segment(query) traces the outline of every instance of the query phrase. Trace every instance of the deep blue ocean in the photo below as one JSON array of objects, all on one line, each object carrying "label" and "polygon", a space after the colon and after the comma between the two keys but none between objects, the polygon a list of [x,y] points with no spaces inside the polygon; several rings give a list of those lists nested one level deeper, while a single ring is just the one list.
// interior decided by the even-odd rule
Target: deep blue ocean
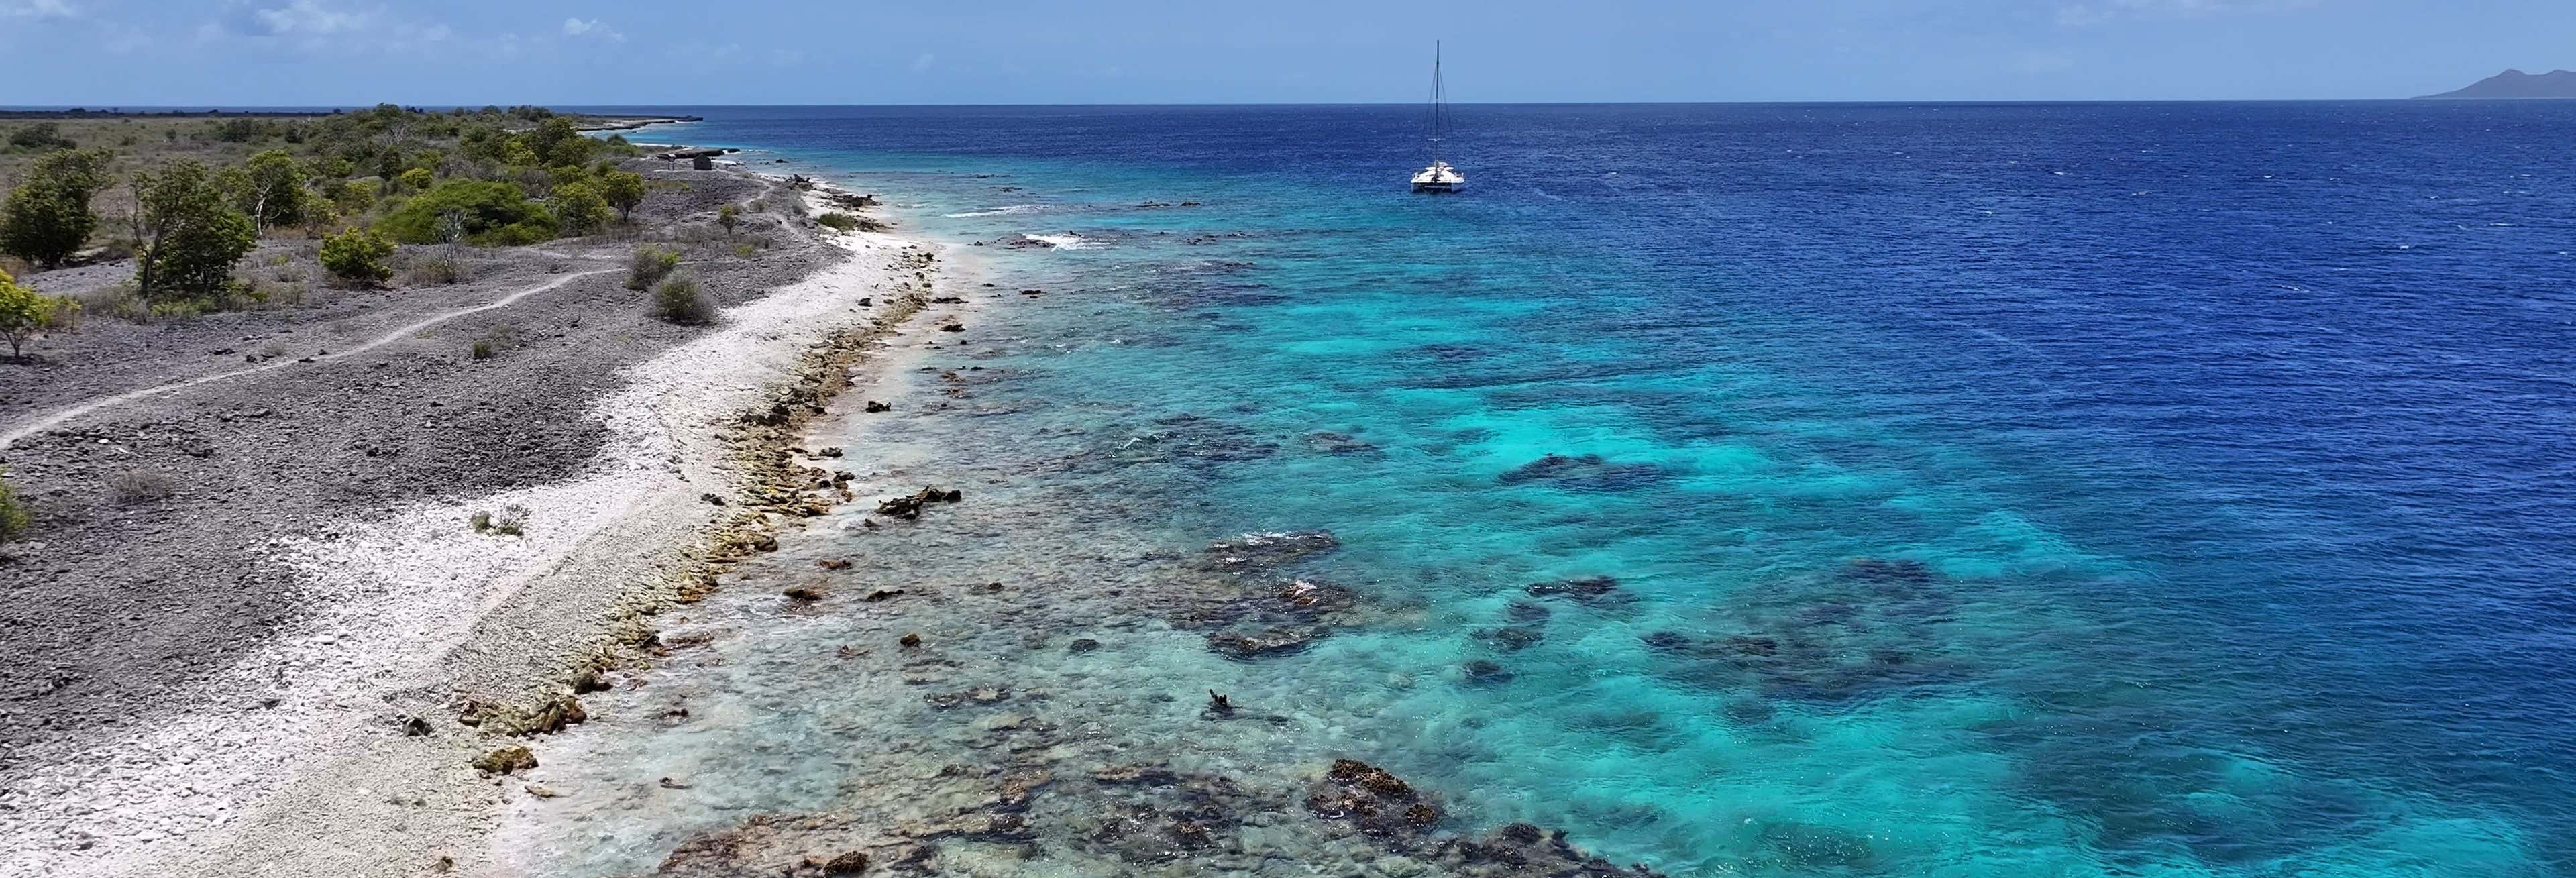
[{"label": "deep blue ocean", "polygon": [[[990,363],[1014,377],[984,396],[1031,401],[991,434],[1127,462],[1098,483],[1169,498],[1131,524],[1200,543],[1247,531],[1326,527],[1344,547],[1313,570],[1408,614],[1251,667],[1237,688],[1337,717],[1336,740],[1455,798],[1461,821],[1558,825],[1586,847],[1681,874],[2100,875],[2542,875],[2576,871],[2576,251],[2576,101],[2153,104],[1461,106],[1447,156],[1471,181],[1457,197],[1408,195],[1402,182],[1426,161],[1415,107],[665,108],[709,119],[634,135],[750,148],[744,156],[885,194],[910,231],[963,243],[1039,235],[1065,248],[986,248],[999,276],[1050,294],[996,307],[1023,344]],[[1529,584],[1611,576],[1607,595],[1532,594]],[[1119,459],[1136,440],[1178,451]]]}]

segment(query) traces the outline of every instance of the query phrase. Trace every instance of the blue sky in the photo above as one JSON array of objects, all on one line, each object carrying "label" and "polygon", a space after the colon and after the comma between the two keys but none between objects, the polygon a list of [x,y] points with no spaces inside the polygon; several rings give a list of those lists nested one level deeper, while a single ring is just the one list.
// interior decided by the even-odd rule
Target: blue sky
[{"label": "blue sky", "polygon": [[2576,68],[2576,0],[1749,0],[1697,2],[1184,2],[764,0],[760,2],[465,0],[432,3],[355,0],[0,0],[0,52],[23,71],[0,85],[0,105],[596,104],[785,103],[1354,102],[1420,100],[1432,36],[1446,39],[1457,101],[2150,99],[2399,97],[2453,88],[2504,69]]}]

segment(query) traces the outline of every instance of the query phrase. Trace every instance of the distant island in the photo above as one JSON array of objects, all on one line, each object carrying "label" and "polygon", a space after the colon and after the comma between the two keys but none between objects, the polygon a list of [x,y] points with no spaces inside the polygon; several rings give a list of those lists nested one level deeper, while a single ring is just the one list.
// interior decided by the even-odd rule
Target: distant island
[{"label": "distant island", "polygon": [[2562,69],[2539,75],[2528,74],[2518,69],[2510,69],[2455,91],[2423,96],[2417,99],[2518,99],[2541,98],[2576,98],[2576,72]]}]

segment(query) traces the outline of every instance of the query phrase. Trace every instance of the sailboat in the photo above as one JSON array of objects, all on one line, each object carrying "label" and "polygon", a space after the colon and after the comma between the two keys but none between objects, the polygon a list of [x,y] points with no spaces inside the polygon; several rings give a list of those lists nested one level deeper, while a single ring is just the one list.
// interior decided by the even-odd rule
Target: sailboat
[{"label": "sailboat", "polygon": [[1464,175],[1441,158],[1441,142],[1448,129],[1448,114],[1445,97],[1445,85],[1442,77],[1439,41],[1435,41],[1434,81],[1432,90],[1429,123],[1429,144],[1432,163],[1411,177],[1411,191],[1418,193],[1454,193],[1462,190],[1466,182]]}]

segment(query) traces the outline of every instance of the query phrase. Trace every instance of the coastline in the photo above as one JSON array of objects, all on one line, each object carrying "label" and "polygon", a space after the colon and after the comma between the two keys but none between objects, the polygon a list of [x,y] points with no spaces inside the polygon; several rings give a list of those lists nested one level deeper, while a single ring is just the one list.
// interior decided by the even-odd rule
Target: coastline
[{"label": "coastline", "polygon": [[[935,246],[893,234],[810,231],[840,253],[800,279],[724,311],[719,327],[625,370],[621,387],[588,407],[609,435],[576,476],[512,490],[403,503],[382,517],[274,540],[277,558],[297,572],[302,596],[320,609],[197,684],[176,710],[84,744],[85,755],[42,754],[19,786],[40,798],[16,806],[5,874],[125,874],[169,869],[245,874],[415,874],[435,864],[473,864],[497,788],[468,765],[475,755],[513,739],[460,725],[460,706],[542,702],[649,641],[652,614],[703,595],[718,569],[766,544],[806,506],[833,498],[803,491],[810,470],[790,458],[797,427],[852,381],[854,369],[913,316],[936,270]],[[502,541],[460,527],[469,516],[514,506],[526,509],[527,534]],[[828,207],[804,193],[808,217]],[[327,838],[310,831],[317,821],[336,827]]]}]

